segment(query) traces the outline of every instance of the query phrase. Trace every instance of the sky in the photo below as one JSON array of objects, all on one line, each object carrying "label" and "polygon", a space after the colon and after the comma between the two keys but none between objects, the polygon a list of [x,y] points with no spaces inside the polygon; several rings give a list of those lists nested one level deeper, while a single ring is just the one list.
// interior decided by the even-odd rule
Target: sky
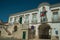
[{"label": "sky", "polygon": [[53,4],[60,3],[60,0],[0,0],[0,20],[4,21],[2,22],[7,22],[10,15],[13,14],[18,13],[16,12],[21,12],[29,10],[34,9],[38,7],[40,3],[45,2],[49,2],[47,3]]}]

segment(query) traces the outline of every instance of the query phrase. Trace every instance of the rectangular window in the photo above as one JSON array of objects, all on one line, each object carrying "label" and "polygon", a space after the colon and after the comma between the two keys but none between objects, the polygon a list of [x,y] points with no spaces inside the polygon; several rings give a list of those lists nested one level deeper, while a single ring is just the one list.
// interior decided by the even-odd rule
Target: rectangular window
[{"label": "rectangular window", "polygon": [[10,21],[12,21],[12,17],[11,16]]},{"label": "rectangular window", "polygon": [[37,23],[37,13],[33,14],[32,15],[32,23]]},{"label": "rectangular window", "polygon": [[58,12],[53,12],[53,21],[58,21],[59,17],[58,19]]},{"label": "rectangular window", "polygon": [[13,23],[14,21],[14,17],[11,17],[10,19],[10,23]]},{"label": "rectangular window", "polygon": [[25,18],[25,23],[29,23],[29,15],[26,15]]},{"label": "rectangular window", "polygon": [[16,17],[14,17],[14,22],[16,22]]},{"label": "rectangular window", "polygon": [[13,25],[14,21],[14,17],[10,17],[9,22],[10,25]]},{"label": "rectangular window", "polygon": [[19,19],[19,16],[15,16],[17,17],[14,17],[14,22],[17,23]]},{"label": "rectangular window", "polygon": [[46,16],[42,16],[44,17],[41,17],[41,22],[47,22],[47,20]]}]

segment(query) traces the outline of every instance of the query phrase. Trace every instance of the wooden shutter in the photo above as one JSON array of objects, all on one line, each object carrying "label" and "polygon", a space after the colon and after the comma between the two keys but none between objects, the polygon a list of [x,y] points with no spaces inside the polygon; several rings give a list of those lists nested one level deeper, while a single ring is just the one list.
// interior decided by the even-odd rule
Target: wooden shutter
[{"label": "wooden shutter", "polygon": [[22,24],[22,17],[20,17],[19,23]]}]

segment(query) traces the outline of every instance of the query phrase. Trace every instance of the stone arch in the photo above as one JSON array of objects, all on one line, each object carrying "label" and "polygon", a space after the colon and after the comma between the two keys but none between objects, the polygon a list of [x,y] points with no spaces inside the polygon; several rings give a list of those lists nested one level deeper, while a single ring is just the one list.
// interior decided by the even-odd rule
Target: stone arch
[{"label": "stone arch", "polygon": [[49,29],[51,29],[50,25],[45,23],[44,23],[40,25],[39,24],[38,30],[38,34],[40,39],[51,39],[51,35],[49,35]]},{"label": "stone arch", "polygon": [[38,8],[40,8],[40,7],[45,5],[46,6],[50,6],[50,4],[46,2],[42,2],[44,3],[39,4]]}]

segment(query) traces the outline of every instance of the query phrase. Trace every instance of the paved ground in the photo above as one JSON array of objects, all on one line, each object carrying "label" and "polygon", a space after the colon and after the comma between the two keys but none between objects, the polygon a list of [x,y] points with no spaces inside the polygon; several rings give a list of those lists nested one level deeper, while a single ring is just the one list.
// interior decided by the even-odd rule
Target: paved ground
[{"label": "paved ground", "polygon": [[18,40],[20,39],[12,38],[6,38],[0,37],[0,40]]}]

